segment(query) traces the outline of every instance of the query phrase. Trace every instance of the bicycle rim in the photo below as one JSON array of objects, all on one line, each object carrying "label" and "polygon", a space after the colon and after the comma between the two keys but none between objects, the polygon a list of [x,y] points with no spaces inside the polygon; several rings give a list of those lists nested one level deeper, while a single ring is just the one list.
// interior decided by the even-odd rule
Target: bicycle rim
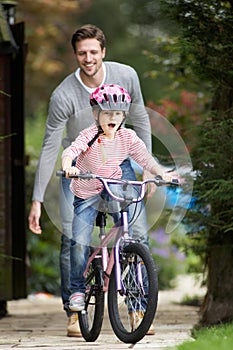
[{"label": "bicycle rim", "polygon": [[139,341],[145,336],[153,321],[156,312],[158,296],[158,289],[157,274],[154,262],[148,249],[148,248],[138,243],[131,243],[122,250],[120,254],[122,288],[121,292],[116,290],[116,274],[114,268],[110,277],[108,299],[108,308],[110,321],[114,332],[119,339],[126,343],[135,343]]},{"label": "bicycle rim", "polygon": [[98,337],[100,333],[102,325],[104,313],[104,294],[102,286],[102,270],[101,266],[96,264],[91,264],[89,273],[87,277],[86,289],[85,298],[85,309],[79,312],[79,322],[82,335],[85,340],[91,342],[95,341]]}]

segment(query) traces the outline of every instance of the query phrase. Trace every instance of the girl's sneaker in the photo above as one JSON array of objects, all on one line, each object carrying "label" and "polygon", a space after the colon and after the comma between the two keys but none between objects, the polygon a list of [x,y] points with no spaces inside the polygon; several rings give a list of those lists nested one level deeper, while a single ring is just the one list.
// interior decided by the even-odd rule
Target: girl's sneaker
[{"label": "girl's sneaker", "polygon": [[69,299],[69,309],[72,311],[79,311],[84,310],[85,306],[85,302],[84,301],[85,295],[84,293],[76,292],[71,295]]}]

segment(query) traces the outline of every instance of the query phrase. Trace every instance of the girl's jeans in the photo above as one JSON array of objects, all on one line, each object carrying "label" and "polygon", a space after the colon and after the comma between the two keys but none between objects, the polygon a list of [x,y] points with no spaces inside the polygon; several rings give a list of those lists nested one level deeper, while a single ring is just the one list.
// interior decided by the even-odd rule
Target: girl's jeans
[{"label": "girl's jeans", "polygon": [[[85,284],[84,272],[86,267],[89,253],[89,249],[92,239],[92,234],[98,211],[101,202],[104,199],[106,206],[108,203],[109,212],[112,216],[116,225],[120,224],[120,215],[119,211],[120,209],[118,203],[109,200],[109,196],[104,189],[101,194],[96,195],[87,199],[82,199],[75,196],[74,203],[74,214],[72,228],[72,234],[70,256],[71,261],[70,282],[70,289],[71,293],[79,292],[84,293],[86,289]],[[121,189],[116,190],[117,185],[112,187],[113,192],[119,196],[121,196]]]},{"label": "girl's jeans", "polygon": [[[69,288],[70,284],[70,241],[72,237],[72,225],[74,208],[73,206],[74,196],[71,192],[69,188],[70,180],[66,178],[61,178],[60,195],[60,210],[62,222],[63,232],[61,239],[60,262],[61,284],[61,293],[64,309],[69,316],[70,312],[68,307],[69,303],[69,297],[71,293]],[[139,216],[133,225],[133,237],[136,239],[140,239],[141,243],[144,243],[147,247],[148,245],[147,223],[145,209],[142,201],[143,209],[140,204],[136,210],[136,216],[137,218],[137,213],[141,212]],[[135,174],[131,166],[129,158],[123,162],[121,166],[122,170],[122,178],[130,180],[135,180],[136,178]],[[134,213],[135,209],[135,205],[131,205],[129,209],[129,216],[131,217]]]}]

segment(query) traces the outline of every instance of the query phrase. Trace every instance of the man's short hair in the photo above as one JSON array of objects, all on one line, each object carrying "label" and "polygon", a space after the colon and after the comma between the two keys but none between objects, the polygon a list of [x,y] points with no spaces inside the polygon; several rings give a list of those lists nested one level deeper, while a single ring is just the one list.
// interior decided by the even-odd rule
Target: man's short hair
[{"label": "man's short hair", "polygon": [[105,43],[106,41],[105,36],[102,30],[96,26],[91,24],[87,24],[80,27],[80,28],[76,30],[72,36],[71,42],[74,52],[76,52],[76,43],[82,40],[86,39],[90,39],[94,38],[99,41],[102,51],[105,47]]}]

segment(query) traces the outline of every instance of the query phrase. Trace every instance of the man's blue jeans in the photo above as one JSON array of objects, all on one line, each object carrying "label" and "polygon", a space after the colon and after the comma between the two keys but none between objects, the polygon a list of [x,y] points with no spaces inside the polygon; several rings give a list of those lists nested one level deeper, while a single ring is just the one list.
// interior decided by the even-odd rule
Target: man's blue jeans
[{"label": "man's blue jeans", "polygon": [[[74,208],[73,206],[74,196],[71,192],[69,187],[70,183],[70,179],[61,178],[60,187],[60,211],[61,215],[63,232],[61,239],[60,262],[61,284],[61,293],[64,309],[69,316],[70,312],[68,307],[69,303],[69,297],[71,293],[69,288],[70,284],[70,250],[72,234],[72,225]],[[136,209],[136,218],[139,213],[138,219],[133,223],[133,237],[136,239],[140,239],[142,244],[143,243],[148,247],[148,235],[146,215],[144,206],[142,201],[142,209],[140,204],[135,209],[135,205],[131,205],[129,209],[129,216],[132,217]],[[135,180],[136,178],[135,174],[131,166],[129,158],[123,162],[121,166],[122,170],[122,178],[130,180]]]}]

